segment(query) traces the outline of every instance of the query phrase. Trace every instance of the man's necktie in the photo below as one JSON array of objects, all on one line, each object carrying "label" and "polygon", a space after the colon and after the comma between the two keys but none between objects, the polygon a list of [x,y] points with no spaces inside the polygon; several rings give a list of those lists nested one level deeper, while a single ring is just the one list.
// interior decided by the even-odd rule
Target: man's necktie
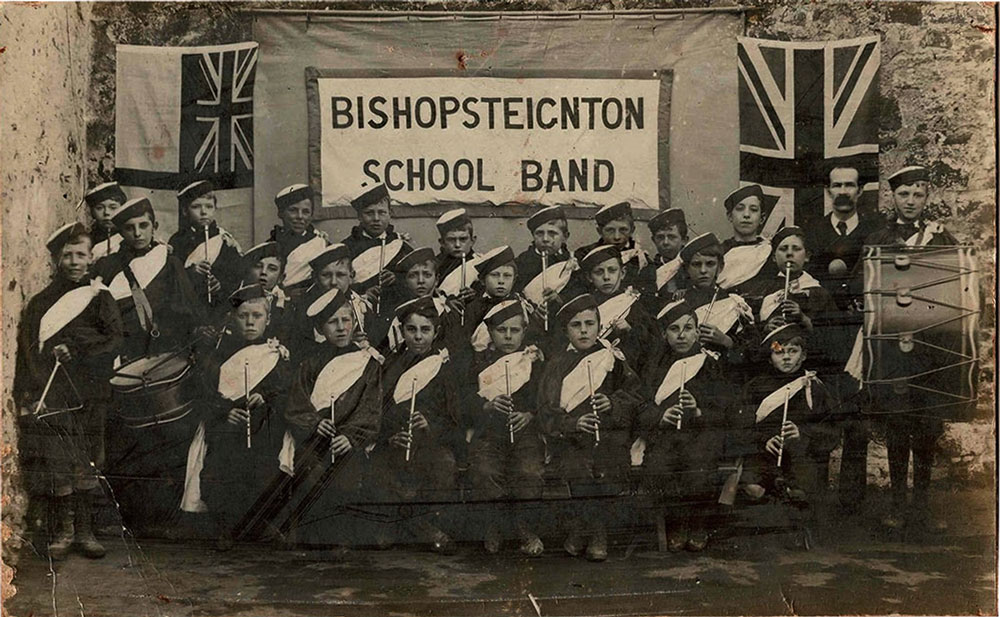
[{"label": "man's necktie", "polygon": [[840,236],[844,236],[848,235],[847,224],[843,221],[837,223],[836,227]]}]

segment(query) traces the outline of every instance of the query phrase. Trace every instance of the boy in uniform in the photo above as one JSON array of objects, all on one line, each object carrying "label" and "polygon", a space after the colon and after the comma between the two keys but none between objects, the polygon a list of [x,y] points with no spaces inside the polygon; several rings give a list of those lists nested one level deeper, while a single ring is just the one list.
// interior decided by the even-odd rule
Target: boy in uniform
[{"label": "boy in uniform", "polygon": [[[472,493],[477,500],[498,501],[505,498],[516,500],[541,499],[543,486],[544,445],[537,420],[537,386],[542,371],[540,350],[524,344],[528,320],[521,302],[517,300],[505,300],[494,306],[484,318],[490,337],[489,347],[474,354],[470,372],[474,395],[469,410],[473,434],[470,446],[470,466]],[[544,549],[541,540],[530,528],[522,509],[515,503],[501,509],[504,519],[509,520],[520,542],[520,552],[530,556],[540,556]],[[485,547],[488,553],[497,553],[500,549],[503,531],[499,521],[493,519],[486,532]]]},{"label": "boy in uniform", "polygon": [[688,230],[684,213],[680,208],[670,208],[659,213],[648,221],[648,228],[657,251],[645,268],[641,269],[639,289],[643,295],[643,301],[649,313],[656,314],[666,304],[670,302],[678,290],[685,286],[680,250],[688,240]]},{"label": "boy in uniform", "polygon": [[94,187],[87,193],[84,198],[93,222],[89,232],[93,243],[92,255],[94,261],[118,250],[122,240],[113,223],[112,218],[115,213],[127,199],[123,191],[117,182],[107,182]]},{"label": "boy in uniform", "polygon": [[364,472],[364,450],[373,443],[379,430],[380,404],[379,372],[382,358],[371,346],[359,347],[354,336],[357,321],[348,296],[333,286],[308,306],[306,312],[312,328],[324,334],[325,343],[300,361],[289,392],[285,416],[296,446],[287,446],[281,457],[286,465],[291,459],[293,476],[281,475],[282,485],[271,494],[276,497],[291,494],[285,519],[280,528],[285,533],[297,527],[306,537],[299,540],[327,542],[332,532],[331,514],[358,497]]},{"label": "boy in uniform", "polygon": [[472,299],[476,293],[472,288],[476,277],[474,268],[481,256],[473,250],[476,238],[472,221],[463,208],[447,211],[437,219],[436,225],[439,235],[440,252],[438,256],[437,271],[439,289],[447,296],[449,305],[453,311],[460,315],[465,307],[465,303]]},{"label": "boy in uniform", "polygon": [[638,424],[646,443],[643,462],[643,480],[648,492],[662,505],[670,505],[677,512],[667,534],[668,550],[704,551],[709,538],[705,519],[714,511],[719,481],[719,465],[725,457],[730,436],[739,426],[734,417],[730,386],[724,376],[715,354],[702,349],[698,338],[697,317],[693,308],[684,301],[676,301],[665,306],[657,317],[669,350],[649,374],[645,389],[654,395],[639,412]]},{"label": "boy in uniform", "polygon": [[717,278],[725,266],[724,249],[713,233],[706,233],[694,238],[683,247],[680,254],[689,286],[678,293],[678,299],[683,299],[694,308],[698,316],[699,339],[702,347],[720,353],[720,360],[731,366],[746,365],[751,361],[755,335],[753,315],[749,306],[739,295],[723,291],[717,283]]},{"label": "boy in uniform", "polygon": [[[144,357],[191,347],[195,336],[213,337],[214,329],[206,325],[205,303],[199,300],[181,261],[153,237],[157,224],[152,206],[146,197],[127,201],[112,219],[124,238],[119,250],[99,260],[93,270],[105,283],[116,300],[122,317],[124,339],[119,351],[118,365],[122,366]],[[183,485],[187,449],[196,425],[194,415],[188,414],[172,420],[138,428],[124,425],[121,421],[109,422],[107,466],[118,476],[113,480],[122,484],[115,491],[131,523],[157,526],[175,514]],[[128,416],[144,415],[129,408]]]},{"label": "boy in uniform", "polygon": [[[948,528],[946,522],[930,515],[929,507],[929,488],[936,444],[944,430],[944,413],[933,410],[910,412],[906,410],[927,406],[945,405],[951,401],[927,391],[927,387],[948,392],[948,383],[938,387],[937,380],[954,378],[954,374],[938,370],[921,379],[924,389],[916,391],[906,382],[875,386],[872,391],[877,408],[884,418],[891,484],[892,512],[881,521],[889,529],[898,529],[908,522],[919,529],[940,533]],[[883,229],[870,235],[864,243],[869,246],[888,245],[917,247],[959,245],[958,240],[937,221],[927,221],[923,215],[929,197],[930,179],[928,170],[920,166],[908,166],[889,176],[895,216]],[[916,348],[907,353],[885,346],[882,358],[885,379],[929,372],[950,362],[938,351]],[[913,493],[909,521],[906,516],[907,472],[911,450],[913,454]],[[940,349],[953,349],[958,341],[947,335],[929,335]]]},{"label": "boy in uniform", "polygon": [[724,202],[727,218],[732,224],[734,235],[722,243],[725,259],[724,265],[718,276],[718,284],[722,289],[734,292],[751,301],[758,299],[761,295],[760,284],[774,277],[770,242],[759,235],[765,219],[763,189],[755,184],[739,188],[728,195]]},{"label": "boy in uniform", "polygon": [[326,233],[315,228],[312,223],[313,211],[313,190],[304,184],[293,184],[279,191],[275,198],[275,203],[281,223],[272,229],[268,240],[278,242],[285,265],[285,290],[293,299],[301,295],[310,284],[310,276],[309,261],[325,248],[329,243]]},{"label": "boy in uniform", "polygon": [[[359,224],[352,228],[350,235],[344,238],[341,242],[347,246],[353,259],[367,250],[390,242],[399,239],[407,240],[404,234],[400,234],[396,232],[391,222],[391,200],[387,189],[384,184],[380,184],[362,194],[350,202],[357,214]],[[392,281],[392,272],[386,271],[383,285],[390,285]]]},{"label": "boy in uniform", "polygon": [[234,238],[214,221],[217,201],[213,185],[207,181],[196,181],[181,189],[177,194],[179,209],[179,229],[168,241],[173,254],[183,261],[193,286],[212,314],[228,312],[227,298],[239,285],[242,272],[242,260],[239,247]]},{"label": "boy in uniform", "polygon": [[438,261],[432,249],[424,246],[409,252],[395,264],[396,278],[395,284],[386,290],[386,297],[382,303],[381,318],[389,323],[384,339],[373,338],[377,345],[395,352],[402,344],[402,327],[395,312],[398,307],[405,303],[418,298],[430,298],[439,314],[441,321],[438,336],[442,341],[450,330],[460,328],[460,323],[455,313],[451,311],[444,295],[437,288],[437,267]]},{"label": "boy in uniform", "polygon": [[104,467],[104,421],[110,393],[108,385],[113,360],[122,341],[122,323],[115,301],[99,279],[93,279],[88,273],[91,260],[91,241],[85,226],[74,222],[57,230],[46,243],[55,266],[53,281],[29,300],[20,317],[13,396],[20,409],[23,434],[21,450],[26,470],[32,469],[36,460],[41,474],[25,474],[27,479],[38,478],[38,483],[29,483],[29,492],[50,497],[55,527],[48,549],[50,558],[63,559],[74,544],[86,557],[99,558],[106,552],[92,533],[92,505],[99,491],[98,473]]},{"label": "boy in uniform", "polygon": [[770,332],[761,342],[762,352],[769,355],[768,369],[748,382],[743,389],[741,408],[748,422],[753,418],[752,441],[752,455],[746,478],[748,495],[758,499],[767,493],[783,498],[806,510],[821,490],[822,470],[836,442],[836,431],[829,422],[832,400],[826,388],[814,373],[803,368],[806,358],[806,334],[799,324],[787,324]]},{"label": "boy in uniform", "polygon": [[655,322],[639,300],[641,296],[633,287],[624,288],[625,269],[621,261],[619,249],[610,245],[601,245],[589,252],[580,262],[580,269],[587,277],[591,296],[598,302],[601,322],[604,327],[600,337],[615,341],[620,340],[620,348],[629,364],[639,375],[644,375],[645,370],[657,362],[663,350],[663,343]]},{"label": "boy in uniform", "polygon": [[[587,293],[565,303],[556,316],[569,342],[567,348],[557,352],[547,363],[539,385],[539,411],[545,433],[550,439],[572,497],[615,497],[626,488],[633,417],[643,397],[640,380],[619,351],[600,338],[601,324],[597,301]],[[571,506],[575,510],[564,548],[571,555],[579,555],[584,549],[585,539],[580,530],[580,518],[591,522],[587,530],[586,557],[593,562],[607,559],[607,525],[615,508],[605,503],[587,504],[576,503]]]},{"label": "boy in uniform", "polygon": [[269,296],[259,284],[252,284],[238,289],[228,298],[232,307],[229,316],[230,335],[224,336],[201,362],[203,397],[206,410],[204,427],[205,443],[204,467],[200,477],[201,493],[208,508],[215,518],[223,545],[228,545],[229,534],[238,520],[246,514],[277,469],[285,426],[281,416],[290,379],[288,352],[277,339],[267,337],[270,312]]},{"label": "boy in uniform", "polygon": [[[574,255],[579,263],[590,252],[601,246],[611,246],[619,249],[623,270],[622,286],[640,288],[640,272],[649,262],[649,257],[634,238],[635,226],[634,216],[629,202],[620,202],[599,208],[594,217],[599,237],[597,241],[576,250]],[[582,293],[588,288],[586,282],[587,276],[581,272],[569,294]]]},{"label": "boy in uniform", "polygon": [[554,314],[563,301],[559,295],[568,284],[572,274],[571,255],[566,243],[569,237],[568,225],[562,206],[549,206],[541,209],[528,218],[526,224],[532,235],[532,244],[515,258],[515,264],[518,274],[514,289],[542,310],[543,321],[548,321],[544,316],[546,312],[554,319]]},{"label": "boy in uniform", "polygon": [[[407,501],[447,502],[455,497],[456,453],[464,444],[460,428],[461,408],[457,384],[460,371],[450,359],[449,349],[443,347],[439,336],[440,316],[432,298],[424,296],[402,304],[397,309],[404,344],[387,358],[383,378],[383,413],[380,433],[372,457],[372,471],[381,498],[392,502]],[[429,512],[417,514],[403,522],[405,527],[421,541],[429,543],[435,552],[452,553],[455,547],[450,537],[438,527],[439,512],[432,507]]]}]

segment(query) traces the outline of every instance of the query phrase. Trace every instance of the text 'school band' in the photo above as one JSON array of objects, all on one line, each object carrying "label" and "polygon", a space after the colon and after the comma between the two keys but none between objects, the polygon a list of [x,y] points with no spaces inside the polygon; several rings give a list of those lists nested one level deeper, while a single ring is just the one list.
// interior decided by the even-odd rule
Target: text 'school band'
[{"label": "text 'school band'", "polygon": [[[28,474],[32,492],[51,497],[57,521],[49,552],[58,559],[74,548],[92,558],[105,553],[92,531],[94,497],[107,477],[128,525],[146,529],[172,520],[177,510],[208,513],[223,540],[337,535],[329,513],[354,502],[413,502],[416,515],[382,526],[382,542],[410,534],[444,552],[453,547],[433,504],[485,500],[502,504],[483,533],[486,549],[495,553],[508,536],[528,555],[541,555],[543,544],[521,504],[541,499],[546,482],[559,481],[570,494],[564,549],[592,560],[606,559],[614,501],[587,498],[621,495],[639,468],[643,493],[669,510],[669,548],[701,551],[710,540],[712,515],[738,494],[751,501],[775,494],[806,510],[823,483],[830,451],[844,440],[839,500],[850,511],[863,507],[868,431],[862,406],[907,409],[899,399],[859,395],[857,342],[863,318],[861,258],[864,245],[956,245],[941,224],[922,219],[930,186],[925,168],[907,167],[889,177],[895,209],[892,220],[876,220],[858,212],[858,170],[837,166],[827,176],[833,211],[811,229],[784,227],[770,240],[759,235],[766,213],[760,186],[741,187],[723,200],[733,235],[690,234],[682,209],[665,209],[647,222],[657,252],[648,255],[634,240],[636,225],[628,202],[595,211],[596,235],[574,251],[561,207],[540,207],[527,221],[527,248],[498,247],[480,252],[472,218],[459,208],[438,218],[439,247],[418,247],[393,227],[388,189],[381,185],[356,198],[357,225],[337,244],[313,226],[313,192],[305,185],[290,185],[274,198],[280,220],[267,242],[244,251],[215,220],[216,198],[209,182],[195,182],[178,192],[181,226],[165,245],[156,239],[157,219],[147,198],[127,199],[115,182],[94,187],[86,196],[93,225],[71,223],[55,231],[47,244],[56,268],[52,283],[29,301],[20,321],[15,392],[25,428],[22,454],[40,473]],[[944,525],[928,515],[927,498],[934,443],[942,431],[942,419],[927,414],[887,413],[893,510],[883,523],[898,528],[905,518],[934,529]],[[914,454],[913,506],[907,514],[906,475],[910,449]]]}]

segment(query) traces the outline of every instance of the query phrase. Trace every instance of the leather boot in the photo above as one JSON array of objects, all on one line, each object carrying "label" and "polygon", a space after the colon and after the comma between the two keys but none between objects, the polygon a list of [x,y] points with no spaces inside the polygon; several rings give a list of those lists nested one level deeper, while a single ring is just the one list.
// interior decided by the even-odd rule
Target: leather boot
[{"label": "leather boot", "polygon": [[63,560],[74,543],[74,515],[71,496],[53,498],[53,521],[55,528],[52,535],[53,539],[48,545],[48,554],[52,560]]},{"label": "leather boot", "polygon": [[75,543],[79,552],[87,558],[95,559],[104,557],[106,551],[93,534],[93,511],[92,506],[93,496],[86,493],[76,495],[75,528]]}]

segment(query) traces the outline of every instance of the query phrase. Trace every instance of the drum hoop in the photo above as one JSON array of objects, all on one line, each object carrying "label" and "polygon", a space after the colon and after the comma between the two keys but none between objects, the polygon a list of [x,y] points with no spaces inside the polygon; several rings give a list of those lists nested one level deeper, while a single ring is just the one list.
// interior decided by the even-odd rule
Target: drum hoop
[{"label": "drum hoop", "polygon": [[188,415],[193,409],[193,401],[183,404],[168,411],[149,416],[122,418],[123,424],[129,428],[136,429],[145,428],[157,425],[170,423],[181,419]]},{"label": "drum hoop", "polygon": [[[186,363],[183,369],[175,375],[158,379],[154,381],[146,379],[139,375],[124,374],[119,372],[115,374],[111,381],[112,388],[121,393],[132,393],[138,391],[175,383],[183,379],[190,371],[191,367],[191,363]],[[114,379],[126,380],[130,380],[137,383],[134,385],[114,383]]]}]

